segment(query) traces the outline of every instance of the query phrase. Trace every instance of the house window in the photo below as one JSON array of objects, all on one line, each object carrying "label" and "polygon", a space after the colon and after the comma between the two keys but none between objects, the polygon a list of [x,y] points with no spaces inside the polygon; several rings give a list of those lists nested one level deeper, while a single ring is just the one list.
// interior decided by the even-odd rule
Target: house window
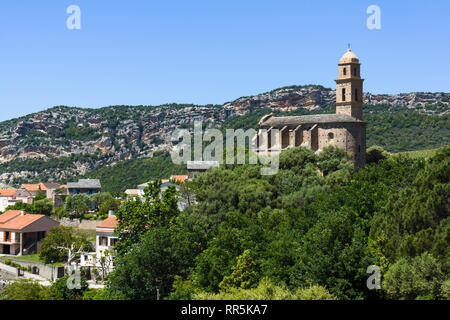
[{"label": "house window", "polygon": [[99,245],[102,246],[107,246],[108,244],[108,238],[106,237],[99,237]]},{"label": "house window", "polygon": [[45,231],[40,231],[42,232],[37,232],[37,241],[38,241],[42,240],[45,236]]},{"label": "house window", "polygon": [[346,92],[344,91],[346,91],[345,88],[342,88],[342,101],[345,101],[346,100],[345,97]]},{"label": "house window", "polygon": [[110,246],[115,246],[117,242],[118,239],[116,238],[110,238]]}]

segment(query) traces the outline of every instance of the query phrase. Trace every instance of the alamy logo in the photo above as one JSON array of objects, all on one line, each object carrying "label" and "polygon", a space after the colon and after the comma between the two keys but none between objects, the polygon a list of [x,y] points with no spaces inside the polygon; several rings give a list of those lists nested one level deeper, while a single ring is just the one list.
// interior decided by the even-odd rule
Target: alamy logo
[{"label": "alamy logo", "polygon": [[277,138],[279,137],[279,130],[272,129],[270,136],[267,130],[263,129],[258,133],[253,129],[249,129],[245,131],[242,129],[227,129],[225,140],[226,155],[223,154],[224,142],[224,138],[222,132],[217,129],[208,129],[203,132],[203,126],[201,121],[194,121],[193,135],[189,129],[176,129],[172,135],[172,141],[175,145],[171,151],[171,157],[174,164],[186,164],[192,160],[192,135],[193,137],[193,153],[194,161],[208,163],[215,162],[221,164],[245,164],[248,157],[248,164],[260,164],[264,166],[260,171],[261,175],[273,175],[278,173],[280,145]]},{"label": "alamy logo", "polygon": [[79,6],[75,5],[71,5],[67,8],[66,13],[71,15],[66,19],[66,25],[69,30],[77,30],[81,29],[81,10]]},{"label": "alamy logo", "polygon": [[379,6],[375,5],[371,5],[367,8],[366,13],[370,15],[367,20],[366,24],[368,29],[371,30],[380,30],[381,28],[381,10]]},{"label": "alamy logo", "polygon": [[70,290],[77,289],[81,289],[81,275],[78,269],[76,272],[70,276],[68,278],[66,282],[67,288]]},{"label": "alamy logo", "polygon": [[379,267],[375,265],[371,265],[367,268],[366,272],[369,274],[373,274],[368,277],[367,282],[367,288],[370,290],[377,289],[381,289],[381,271]]}]

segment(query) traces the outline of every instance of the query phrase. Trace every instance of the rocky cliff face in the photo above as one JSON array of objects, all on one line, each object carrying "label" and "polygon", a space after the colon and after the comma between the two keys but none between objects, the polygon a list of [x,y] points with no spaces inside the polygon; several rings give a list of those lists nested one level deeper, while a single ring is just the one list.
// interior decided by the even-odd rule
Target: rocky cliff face
[{"label": "rocky cliff face", "polygon": [[[0,123],[0,182],[10,183],[18,179],[35,180],[43,174],[56,181],[63,181],[70,176],[84,173],[88,170],[101,166],[113,164],[124,160],[151,156],[155,151],[169,150],[171,134],[177,128],[189,128],[196,119],[219,127],[226,118],[235,115],[240,115],[263,108],[270,108],[274,110],[289,111],[301,108],[313,110],[335,102],[335,91],[318,86],[292,86],[251,97],[244,97],[222,105],[197,106],[193,105],[131,106],[117,106],[98,109],[86,109],[63,107],[56,107],[20,118]],[[449,109],[450,93],[411,93],[395,95],[383,95],[365,94],[365,104],[386,104],[392,107],[412,108],[421,112],[438,114],[447,113]],[[35,159],[49,160],[64,157],[72,157],[69,164],[62,170],[43,169],[44,172],[35,169],[29,170],[24,160]],[[14,165],[18,160],[24,162],[20,166]]]},{"label": "rocky cliff face", "polygon": [[[336,91],[319,86],[292,86],[274,90],[270,92],[251,97],[244,97],[225,104],[224,107],[231,108],[238,114],[244,114],[255,109],[268,107],[275,110],[290,111],[300,108],[304,108],[308,110],[314,110],[328,104],[334,104],[336,99]],[[450,93],[413,93],[389,95],[390,94],[375,94],[365,93],[364,98],[364,104],[385,104],[394,107],[403,107],[427,113],[439,113],[448,112],[449,109]]]}]

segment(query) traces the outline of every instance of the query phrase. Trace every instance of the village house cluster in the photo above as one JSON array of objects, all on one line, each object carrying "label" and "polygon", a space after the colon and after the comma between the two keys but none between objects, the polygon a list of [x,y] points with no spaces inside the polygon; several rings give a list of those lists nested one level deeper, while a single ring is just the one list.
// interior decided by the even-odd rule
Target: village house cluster
[{"label": "village house cluster", "polygon": [[[42,241],[53,227],[57,226],[61,223],[48,216],[41,214],[31,214],[23,210],[5,210],[9,207],[21,202],[31,205],[36,196],[40,194],[52,202],[55,207],[64,206],[64,196],[83,194],[90,195],[100,193],[102,189],[101,182],[97,179],[81,179],[76,182],[72,182],[62,185],[56,183],[44,182],[33,184],[23,184],[18,188],[13,188],[4,184],[0,185],[0,255],[11,257],[34,254],[40,251]],[[114,254],[113,249],[119,237],[115,231],[118,221],[113,210],[109,212],[108,217],[95,226],[95,252],[81,252],[79,260],[73,261],[69,268],[85,267],[90,275],[93,269],[101,270],[105,275],[114,269]],[[179,191],[182,184],[193,179],[196,174],[204,172],[212,167],[218,167],[218,163],[191,162],[187,166],[188,174],[182,175],[172,175],[167,179],[161,179],[161,192],[165,191],[169,186],[173,186]],[[127,189],[124,193],[129,198],[133,196],[144,198],[146,189],[150,182],[138,185],[136,189]],[[187,203],[180,199],[178,205],[180,212],[186,208]]]},{"label": "village house cluster", "polygon": [[4,212],[0,216],[0,254],[20,256],[39,252],[41,241],[48,233],[52,227],[59,225],[57,221],[43,214],[31,214],[23,210],[6,210],[9,206],[13,206],[19,202],[27,204],[32,204],[35,197],[39,194],[50,200],[55,207],[63,205],[62,195],[72,195],[81,193],[90,194],[101,192],[101,185],[99,180],[93,179],[81,179],[77,182],[71,182],[66,185],[62,185],[50,182],[42,182],[35,184],[23,184],[18,188],[13,188],[6,185],[2,185],[0,191],[0,212]]},{"label": "village house cluster", "polygon": [[28,204],[32,204],[34,199],[39,193],[44,194],[47,199],[51,200],[55,207],[61,207],[63,204],[63,197],[68,195],[83,194],[92,195],[90,194],[100,193],[102,189],[100,181],[97,179],[81,179],[77,182],[70,182],[64,185],[61,185],[57,183],[47,182],[42,182],[35,184],[23,184],[18,188],[14,188],[3,184],[0,189],[0,212],[4,212],[7,207],[15,205],[18,202],[22,202]]},{"label": "village house cluster", "polygon": [[[276,117],[271,114],[263,117],[259,122],[260,130],[254,139],[265,141],[263,153],[278,152],[290,147],[305,146],[317,152],[328,146],[337,146],[343,148],[349,155],[355,167],[364,167],[366,160],[365,156],[366,146],[366,128],[362,113],[363,99],[363,80],[360,76],[360,63],[355,54],[349,49],[339,61],[336,97],[336,114],[284,117]],[[32,205],[36,195],[50,200],[54,207],[62,207],[67,196],[83,194],[90,195],[101,193],[102,185],[98,179],[81,179],[76,182],[69,182],[63,185],[51,182],[43,182],[35,184],[23,184],[18,188],[13,188],[4,184],[0,186],[0,212],[4,212],[0,217],[0,255],[20,256],[39,252],[42,240],[59,222],[45,215],[28,213],[23,210],[6,210],[9,206],[13,206],[19,202]],[[101,268],[105,274],[114,268],[113,249],[119,239],[116,230],[118,220],[111,209],[107,218],[95,225],[95,252],[82,252],[79,261],[75,261],[75,267]],[[191,180],[198,174],[219,166],[218,161],[187,161],[187,175],[173,175],[161,181],[161,193],[173,185],[178,191],[184,183]],[[136,189],[125,189],[126,198],[138,197],[145,198],[145,190],[149,183],[139,184]],[[183,199],[179,199],[178,208],[182,212],[188,205]]]}]

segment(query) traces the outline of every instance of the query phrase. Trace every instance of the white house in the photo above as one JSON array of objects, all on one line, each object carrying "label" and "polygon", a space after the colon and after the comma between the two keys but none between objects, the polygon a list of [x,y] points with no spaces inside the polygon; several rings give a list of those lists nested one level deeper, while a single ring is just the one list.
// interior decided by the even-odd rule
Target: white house
[{"label": "white house", "polygon": [[[113,259],[113,254],[112,250],[118,240],[118,238],[115,233],[115,229],[117,226],[117,219],[111,211],[109,217],[96,226],[96,252],[85,253],[81,254],[80,259],[80,266],[85,267],[91,267],[99,269],[104,269],[100,272],[106,273],[111,272],[114,266]],[[111,251],[108,253],[105,251]]]},{"label": "white house", "polygon": [[22,203],[32,204],[33,200],[33,196],[30,192],[25,189],[21,188],[22,189],[0,189],[0,211],[5,211],[8,206],[10,206],[14,205],[18,202],[24,202]]},{"label": "white house", "polygon": [[14,195],[17,191],[17,189],[0,189],[0,211],[2,212],[6,210],[6,209],[9,205],[13,205],[13,201]]}]

